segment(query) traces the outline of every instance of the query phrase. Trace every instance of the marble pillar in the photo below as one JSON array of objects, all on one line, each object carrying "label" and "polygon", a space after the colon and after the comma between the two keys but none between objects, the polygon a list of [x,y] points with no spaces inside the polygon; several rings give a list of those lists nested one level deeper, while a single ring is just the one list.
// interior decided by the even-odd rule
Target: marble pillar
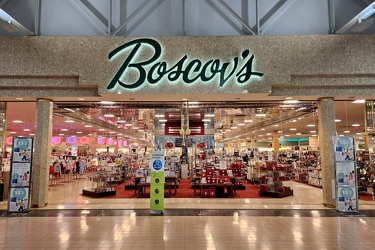
[{"label": "marble pillar", "polygon": [[319,122],[318,126],[319,132],[319,143],[321,163],[322,173],[323,200],[323,204],[328,207],[336,207],[336,200],[333,196],[333,188],[335,188],[332,180],[336,179],[335,178],[335,170],[334,149],[332,140],[336,133],[335,115],[334,100],[333,98],[323,98],[319,99],[318,106],[318,116]]},{"label": "marble pillar", "polygon": [[365,150],[369,150],[369,136],[365,135],[367,136],[364,136],[364,148]]},{"label": "marble pillar", "polygon": [[36,105],[36,129],[34,143],[34,149],[33,166],[32,179],[31,202],[31,207],[36,208],[45,207],[48,202],[49,169],[51,158],[51,148],[52,126],[53,104],[52,100],[44,99],[38,99]]},{"label": "marble pillar", "polygon": [[273,130],[272,137],[272,145],[274,153],[273,152],[274,160],[277,160],[278,153],[280,148],[279,141],[279,135],[277,130],[275,130],[274,132]]},{"label": "marble pillar", "polygon": [[97,137],[98,139],[97,134],[97,132],[92,132],[91,135],[90,153],[93,153],[91,154],[96,155]]}]

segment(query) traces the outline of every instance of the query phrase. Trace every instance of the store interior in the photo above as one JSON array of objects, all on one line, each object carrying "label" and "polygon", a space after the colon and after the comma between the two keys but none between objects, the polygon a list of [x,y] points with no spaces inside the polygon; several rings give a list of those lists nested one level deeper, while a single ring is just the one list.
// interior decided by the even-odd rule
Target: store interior
[{"label": "store interior", "polygon": [[[152,150],[165,150],[166,174],[166,197],[177,198],[249,198],[257,200],[264,198],[281,198],[295,204],[302,203],[320,203],[322,190],[318,135],[318,113],[316,101],[298,101],[289,97],[282,101],[172,102],[115,102],[111,101],[91,102],[54,102],[50,179],[50,192],[64,192],[57,196],[63,199],[55,202],[62,203],[67,199],[87,199],[104,197],[109,198],[146,198],[148,193],[149,173],[148,166]],[[371,136],[368,136],[365,120],[365,105],[363,100],[335,101],[335,116],[337,136],[353,136],[356,142],[357,156],[358,178],[366,178],[358,184],[365,186],[358,190],[364,202],[372,202],[373,157]],[[12,149],[12,137],[33,137],[35,133],[36,103],[19,101],[6,103],[6,127],[7,134],[4,138],[2,172],[9,171],[9,159],[7,155]],[[76,165],[77,159],[85,161],[84,171],[80,172]],[[306,197],[306,192],[311,196],[317,196],[304,201],[300,195]],[[370,146],[365,150],[365,137],[369,138]],[[212,189],[211,183],[221,184],[221,188]],[[56,161],[60,164],[61,170],[53,168]],[[275,153],[275,138],[279,146]]]}]

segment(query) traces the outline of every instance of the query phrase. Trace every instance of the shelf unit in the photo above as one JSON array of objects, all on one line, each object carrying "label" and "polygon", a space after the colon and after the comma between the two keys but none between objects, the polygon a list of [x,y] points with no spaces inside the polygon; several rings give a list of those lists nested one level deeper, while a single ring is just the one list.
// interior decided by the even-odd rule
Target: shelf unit
[{"label": "shelf unit", "polygon": [[266,169],[262,168],[268,173],[265,177],[265,183],[260,185],[259,195],[264,196],[276,198],[280,198],[288,196],[293,195],[293,190],[289,187],[285,187],[282,182],[291,179],[291,174],[290,167],[286,166],[278,165],[276,161],[272,161],[270,162],[266,162]]},{"label": "shelf unit", "polygon": [[321,169],[309,169],[308,174],[308,184],[313,186],[322,187],[322,173]]}]

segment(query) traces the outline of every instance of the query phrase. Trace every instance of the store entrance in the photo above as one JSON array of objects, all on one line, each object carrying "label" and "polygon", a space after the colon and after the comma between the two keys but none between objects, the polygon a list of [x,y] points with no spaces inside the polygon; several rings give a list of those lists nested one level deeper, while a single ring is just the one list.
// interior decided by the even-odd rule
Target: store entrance
[{"label": "store entrance", "polygon": [[[273,198],[280,198],[288,204],[319,205],[322,200],[321,167],[319,163],[319,152],[317,106],[315,101],[280,101],[246,102],[187,102],[185,106],[180,102],[137,102],[54,102],[53,128],[51,142],[51,167],[57,161],[63,168],[50,170],[50,204],[61,205],[67,200],[77,204],[84,200],[92,203],[92,197],[99,197],[98,193],[108,193],[107,197],[136,199],[142,197],[137,190],[136,183],[147,182],[149,156],[152,150],[166,150],[167,177],[176,177],[166,192],[171,198],[186,198],[233,197],[232,204],[236,203],[236,199],[251,199],[251,204],[280,203]],[[372,152],[365,147],[363,116],[358,116],[358,104],[340,102],[336,102],[337,134],[355,136],[359,159],[358,165],[366,180],[367,191],[363,188],[361,196],[366,198],[367,205],[372,199],[369,183],[372,178]],[[11,149],[8,138],[15,136],[33,136],[35,125],[35,113],[29,111],[35,107],[35,103],[23,102],[8,102],[7,130],[11,133],[5,140],[4,150],[8,153]],[[233,188],[223,187],[224,191],[210,187],[214,184],[233,184]],[[83,172],[80,169],[79,161],[84,161]],[[95,190],[90,194],[83,194],[83,190]],[[277,170],[269,174],[269,169]]]}]

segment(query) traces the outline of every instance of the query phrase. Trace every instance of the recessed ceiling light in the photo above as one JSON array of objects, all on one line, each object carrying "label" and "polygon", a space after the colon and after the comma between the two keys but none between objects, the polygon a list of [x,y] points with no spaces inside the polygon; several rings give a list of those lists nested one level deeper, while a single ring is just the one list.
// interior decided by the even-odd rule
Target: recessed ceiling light
[{"label": "recessed ceiling light", "polygon": [[285,137],[289,137],[291,135],[285,135]]},{"label": "recessed ceiling light", "polygon": [[286,100],[284,101],[283,102],[283,103],[290,104],[295,104],[300,102],[297,100]]},{"label": "recessed ceiling light", "polygon": [[59,136],[63,136],[65,134],[60,133]]},{"label": "recessed ceiling light", "polygon": [[214,117],[216,115],[212,114],[205,114],[206,117]]},{"label": "recessed ceiling light", "polygon": [[20,120],[14,120],[13,123],[24,123]]},{"label": "recessed ceiling light", "polygon": [[301,135],[301,133],[296,133],[296,135]]},{"label": "recessed ceiling light", "polygon": [[289,100],[293,99],[291,98],[293,97],[287,97],[284,99]]},{"label": "recessed ceiling light", "polygon": [[30,131],[30,129],[26,128],[22,130],[26,132]]},{"label": "recessed ceiling light", "polygon": [[17,98],[14,99],[18,100],[23,100],[23,98],[17,97]]},{"label": "recessed ceiling light", "polygon": [[314,136],[314,137],[319,135],[316,134],[311,135]]},{"label": "recessed ceiling light", "polygon": [[297,120],[292,120],[292,122],[297,122]]},{"label": "recessed ceiling light", "polygon": [[111,134],[116,133],[113,131],[108,132]]},{"label": "recessed ceiling light", "polygon": [[260,130],[264,131],[266,129],[263,128]]},{"label": "recessed ceiling light", "polygon": [[102,101],[99,103],[104,104],[115,104],[115,102],[111,101]]},{"label": "recessed ceiling light", "polygon": [[[210,119],[202,119],[203,122],[210,122],[212,120]],[[160,121],[160,120],[159,119],[159,121]]]},{"label": "recessed ceiling light", "polygon": [[268,134],[268,136],[273,134],[271,133],[266,133],[267,136]]},{"label": "recessed ceiling light", "polygon": [[77,131],[77,134],[82,134],[82,132],[81,131]]},{"label": "recessed ceiling light", "polygon": [[263,137],[263,135],[258,135],[259,137]]},{"label": "recessed ceiling light", "polygon": [[61,131],[68,131],[68,129],[61,129]]},{"label": "recessed ceiling light", "polygon": [[163,114],[155,114],[155,117],[164,118],[166,116]]},{"label": "recessed ceiling light", "polygon": [[359,127],[361,125],[359,124],[352,124],[353,127]]},{"label": "recessed ceiling light", "polygon": [[185,98],[182,98],[182,101],[187,101],[189,99]]},{"label": "recessed ceiling light", "polygon": [[361,135],[363,133],[358,132],[360,133],[356,133],[357,135]]},{"label": "recessed ceiling light", "polygon": [[238,128],[236,126],[232,126],[231,129],[233,129],[233,130]]},{"label": "recessed ceiling light", "polygon": [[124,134],[120,133],[116,135],[121,136]]},{"label": "recessed ceiling light", "polygon": [[240,126],[244,126],[246,124],[242,123],[239,123],[236,125]]},{"label": "recessed ceiling light", "polygon": [[225,130],[228,132],[231,132],[231,130],[229,129]]},{"label": "recessed ceiling light", "polygon": [[351,103],[365,103],[365,100],[356,100]]},{"label": "recessed ceiling light", "polygon": [[343,137],[345,135],[339,135],[339,137]]},{"label": "recessed ceiling light", "polygon": [[127,121],[123,120],[118,120],[117,123],[125,123]]},{"label": "recessed ceiling light", "polygon": [[13,131],[11,132],[10,133],[10,134],[14,134],[18,133]]},{"label": "recessed ceiling light", "polygon": [[125,124],[126,127],[131,127],[133,125],[131,124]]},{"label": "recessed ceiling light", "polygon": [[349,130],[345,130],[344,133],[350,133],[350,131]]},{"label": "recessed ceiling light", "polygon": [[256,114],[257,117],[265,117],[267,115],[265,114]]},{"label": "recessed ceiling light", "polygon": [[310,133],[317,133],[315,132],[317,131],[314,130],[310,131]]},{"label": "recessed ceiling light", "polygon": [[283,133],[283,131],[279,130],[278,133]]},{"label": "recessed ceiling light", "polygon": [[78,98],[78,100],[84,100],[84,98]]},{"label": "recessed ceiling light", "polygon": [[244,122],[247,123],[251,123],[253,121],[250,119],[245,119]]},{"label": "recessed ceiling light", "polygon": [[295,128],[290,128],[291,132],[292,131],[298,130]]},{"label": "recessed ceiling light", "polygon": [[114,117],[114,115],[112,114],[104,114],[104,117]]},{"label": "recessed ceiling light", "polygon": [[160,119],[159,122],[167,122],[167,120],[165,119]]},{"label": "recessed ceiling light", "polygon": [[66,123],[74,123],[74,121],[72,120],[65,120]]},{"label": "recessed ceiling light", "polygon": [[97,130],[99,131],[105,131],[105,129],[104,128],[100,128],[100,129]]},{"label": "recessed ceiling light", "polygon": [[335,119],[335,122],[341,122],[341,120],[339,119]]},{"label": "recessed ceiling light", "polygon": [[88,136],[91,136],[93,134],[89,133]]},{"label": "recessed ceiling light", "polygon": [[85,127],[89,128],[93,126],[91,125],[85,125]]},{"label": "recessed ceiling light", "polygon": [[316,125],[312,124],[309,124],[306,126],[310,127],[314,127]]}]

